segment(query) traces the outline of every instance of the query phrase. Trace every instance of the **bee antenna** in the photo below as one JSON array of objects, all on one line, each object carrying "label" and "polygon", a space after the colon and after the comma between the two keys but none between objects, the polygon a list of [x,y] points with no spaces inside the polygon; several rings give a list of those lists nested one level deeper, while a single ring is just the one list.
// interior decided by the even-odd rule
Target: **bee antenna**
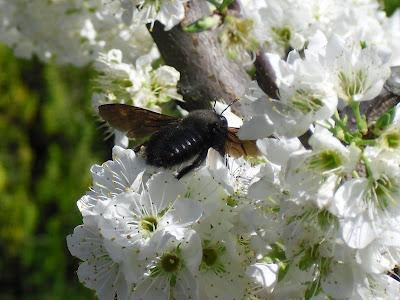
[{"label": "bee antenna", "polygon": [[237,98],[234,100],[228,105],[227,106],[220,114],[221,115],[230,107],[236,102],[240,99],[238,98]]}]

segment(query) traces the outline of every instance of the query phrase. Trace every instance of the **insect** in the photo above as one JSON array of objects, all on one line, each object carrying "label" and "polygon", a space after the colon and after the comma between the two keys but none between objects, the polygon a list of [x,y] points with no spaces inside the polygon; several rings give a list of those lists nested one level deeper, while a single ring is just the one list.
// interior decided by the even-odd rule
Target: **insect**
[{"label": "insect", "polygon": [[243,155],[258,155],[258,150],[255,141],[251,140],[240,140],[237,136],[238,128],[228,127],[227,120],[222,114],[218,114],[213,110],[195,110],[189,113],[186,117],[182,118],[172,117],[141,108],[124,104],[107,104],[99,106],[99,115],[113,127],[125,133],[129,138],[144,138],[150,136],[147,141],[135,149],[136,152],[144,145],[144,156],[148,164],[160,167],[170,167],[184,162],[190,159],[194,158],[193,162],[179,170],[176,177],[179,179],[192,170],[202,164],[206,157],[209,148],[213,148],[223,156],[227,153],[232,156],[237,157]]}]

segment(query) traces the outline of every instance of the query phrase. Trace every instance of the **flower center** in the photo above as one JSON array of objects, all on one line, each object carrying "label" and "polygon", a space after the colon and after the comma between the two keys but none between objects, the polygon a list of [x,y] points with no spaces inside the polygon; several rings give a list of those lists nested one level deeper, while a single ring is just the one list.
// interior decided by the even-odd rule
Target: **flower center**
[{"label": "flower center", "polygon": [[298,110],[305,114],[307,114],[311,112],[315,112],[322,107],[323,103],[322,102],[319,98],[318,96],[311,94],[307,91],[303,89],[300,89],[296,91],[291,100],[294,107]]},{"label": "flower center", "polygon": [[175,272],[179,269],[180,263],[180,259],[177,255],[170,253],[166,254],[165,254],[161,257],[160,266],[161,267],[163,271],[168,272],[168,273]]},{"label": "flower center", "polygon": [[254,25],[254,21],[250,19],[237,18],[237,17],[230,15],[225,17],[224,27],[219,37],[221,43],[226,50],[228,55],[232,60],[238,57],[240,52],[244,50],[251,51],[251,52],[257,50],[258,46],[257,40],[253,37],[252,32]]},{"label": "flower center", "polygon": [[308,165],[311,169],[316,170],[327,171],[334,170],[338,168],[342,165],[342,159],[341,157],[336,151],[332,150],[326,150],[313,155],[308,161]]},{"label": "flower center", "polygon": [[274,35],[276,42],[285,48],[288,48],[291,36],[291,32],[290,28],[286,27],[278,28],[280,27],[274,27],[272,28],[272,32]]},{"label": "flower center", "polygon": [[215,249],[211,248],[205,248],[204,250],[203,248],[203,253],[202,260],[207,266],[211,266],[214,265],[217,260],[218,256],[217,252]]},{"label": "flower center", "polygon": [[231,207],[234,207],[238,205],[239,203],[239,201],[232,195],[230,195],[223,200],[225,200],[227,205]]},{"label": "flower center", "polygon": [[142,219],[140,223],[141,228],[145,230],[146,231],[150,232],[154,232],[157,228],[158,223],[156,218],[152,216],[147,216]]},{"label": "flower center", "polygon": [[372,189],[376,199],[376,203],[381,210],[382,210],[386,209],[389,205],[390,203],[394,203],[396,202],[395,195],[393,194],[397,193],[397,195],[400,191],[399,187],[396,185],[394,183],[391,179],[386,176],[382,176],[374,182]]},{"label": "flower center", "polygon": [[349,101],[356,95],[363,93],[366,84],[367,78],[366,74],[363,70],[359,70],[357,71],[353,71],[349,74],[345,74],[342,70],[338,75],[340,88],[345,97],[343,97],[344,99]]}]

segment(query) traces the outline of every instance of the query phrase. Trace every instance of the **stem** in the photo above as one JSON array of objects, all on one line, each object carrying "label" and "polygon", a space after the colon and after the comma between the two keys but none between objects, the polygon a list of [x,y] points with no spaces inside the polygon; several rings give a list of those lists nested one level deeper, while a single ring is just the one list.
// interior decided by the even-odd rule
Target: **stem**
[{"label": "stem", "polygon": [[376,144],[376,140],[372,139],[356,139],[355,143],[359,146],[375,146]]},{"label": "stem", "polygon": [[337,110],[336,110],[333,116],[333,120],[334,120],[336,125],[342,130],[342,132],[338,131],[338,130],[336,127],[331,130],[331,131],[335,136],[337,138],[349,144],[351,143],[354,138],[354,137],[350,131],[349,130],[346,123],[341,119]]},{"label": "stem", "polygon": [[360,104],[361,103],[352,101],[351,104],[352,111],[356,119],[357,127],[359,130],[363,135],[367,133],[368,131],[367,123],[365,119],[366,118],[362,116],[360,112]]},{"label": "stem", "polygon": [[339,115],[338,111],[336,110],[333,116],[333,118],[336,124],[338,124],[340,128],[342,128],[344,131],[348,131],[346,125],[342,120]]},{"label": "stem", "polygon": [[372,169],[369,161],[363,154],[361,158],[364,163],[367,173],[368,176],[372,176]]}]

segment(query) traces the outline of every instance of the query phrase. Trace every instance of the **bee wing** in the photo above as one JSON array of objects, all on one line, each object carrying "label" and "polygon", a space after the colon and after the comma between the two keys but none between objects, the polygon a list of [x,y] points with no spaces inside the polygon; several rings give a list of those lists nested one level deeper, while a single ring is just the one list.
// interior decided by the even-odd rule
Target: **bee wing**
[{"label": "bee wing", "polygon": [[177,123],[181,119],[157,113],[146,109],[124,104],[107,104],[99,106],[99,113],[101,117],[116,129],[126,133],[129,138],[143,138],[165,127],[167,127]]},{"label": "bee wing", "polygon": [[234,157],[247,156],[257,156],[261,154],[256,144],[256,140],[240,140],[237,135],[239,128],[232,127],[228,127],[228,134],[227,139],[225,143],[225,152],[229,155]]}]

